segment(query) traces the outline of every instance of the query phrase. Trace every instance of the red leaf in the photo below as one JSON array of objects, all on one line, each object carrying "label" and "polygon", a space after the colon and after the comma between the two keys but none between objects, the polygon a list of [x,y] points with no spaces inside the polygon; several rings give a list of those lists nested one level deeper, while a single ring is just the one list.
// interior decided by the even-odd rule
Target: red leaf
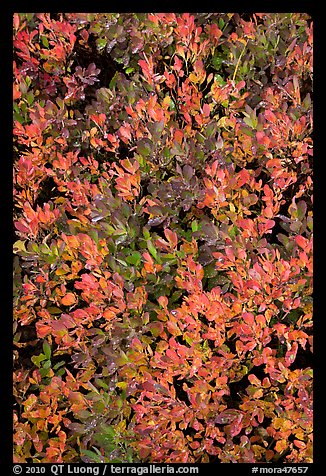
[{"label": "red leaf", "polygon": [[17,230],[24,233],[29,233],[30,229],[22,223],[18,221],[17,221],[15,222],[14,223],[14,224]]},{"label": "red leaf", "polygon": [[298,343],[294,341],[291,347],[286,353],[285,358],[285,362],[286,366],[290,366],[295,360],[297,354],[298,348]]},{"label": "red leaf", "polygon": [[302,441],[298,440],[294,440],[293,442],[295,446],[299,448],[300,449],[304,450],[306,448],[306,444]]},{"label": "red leaf", "polygon": [[259,131],[256,133],[257,142],[262,145],[263,145],[268,148],[270,146],[271,142],[269,138],[263,133],[265,132]]},{"label": "red leaf", "polygon": [[178,242],[178,238],[176,233],[171,231],[170,229],[166,228],[165,227],[164,232],[165,236],[169,242],[172,247],[174,248],[176,247]]},{"label": "red leaf", "polygon": [[205,117],[209,117],[210,115],[210,108],[208,104],[204,104],[202,108],[204,118]]},{"label": "red leaf", "polygon": [[211,23],[213,24],[209,25],[209,34],[212,40],[216,43],[220,37],[221,37],[223,33],[222,32],[218,27],[216,23]]},{"label": "red leaf", "polygon": [[16,13],[14,13],[14,21],[13,19],[14,27],[17,31],[20,25],[20,18],[18,14]]},{"label": "red leaf", "polygon": [[237,419],[232,422],[229,428],[230,428],[230,436],[233,437],[237,435],[241,432],[242,428],[242,415],[240,415]]},{"label": "red leaf", "polygon": [[249,326],[253,326],[255,323],[254,315],[252,313],[246,312],[244,313],[243,313],[242,317],[245,323],[249,325]]},{"label": "red leaf", "polygon": [[266,119],[270,122],[275,123],[277,122],[277,118],[273,112],[269,110],[266,110],[264,114]]},{"label": "red leaf", "polygon": [[304,250],[306,250],[306,249],[309,244],[308,240],[303,237],[304,236],[298,235],[295,238],[296,243]]}]

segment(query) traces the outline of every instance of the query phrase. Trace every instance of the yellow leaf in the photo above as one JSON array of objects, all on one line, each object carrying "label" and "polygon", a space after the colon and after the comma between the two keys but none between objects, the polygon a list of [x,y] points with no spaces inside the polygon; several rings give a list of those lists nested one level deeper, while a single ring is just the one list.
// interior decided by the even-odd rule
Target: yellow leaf
[{"label": "yellow leaf", "polygon": [[27,251],[25,247],[25,241],[19,240],[14,243],[13,248],[14,253],[18,253],[16,252],[21,251],[25,252]]},{"label": "yellow leaf", "polygon": [[196,83],[200,80],[199,79],[194,73],[190,73],[189,76],[189,80],[194,83]]},{"label": "yellow leaf", "polygon": [[288,444],[287,440],[283,439],[278,441],[277,442],[275,448],[275,449],[278,453],[282,453],[288,446]]},{"label": "yellow leaf", "polygon": [[63,268],[58,268],[55,272],[56,275],[59,276],[67,274],[69,271],[69,269],[67,270]]},{"label": "yellow leaf", "polygon": [[163,107],[169,107],[171,102],[171,98],[168,96],[166,96],[163,101],[162,103]]}]

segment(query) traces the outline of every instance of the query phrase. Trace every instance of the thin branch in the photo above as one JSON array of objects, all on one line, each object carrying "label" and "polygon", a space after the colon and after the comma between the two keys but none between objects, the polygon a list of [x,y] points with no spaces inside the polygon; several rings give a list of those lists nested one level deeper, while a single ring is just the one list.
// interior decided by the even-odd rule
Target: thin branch
[{"label": "thin branch", "polygon": [[241,52],[237,62],[236,67],[234,71],[233,78],[232,76],[232,81],[234,81],[236,76],[237,72],[240,62],[241,59],[243,55],[248,44],[248,40],[249,41],[248,39],[246,43],[244,46],[243,50]]}]

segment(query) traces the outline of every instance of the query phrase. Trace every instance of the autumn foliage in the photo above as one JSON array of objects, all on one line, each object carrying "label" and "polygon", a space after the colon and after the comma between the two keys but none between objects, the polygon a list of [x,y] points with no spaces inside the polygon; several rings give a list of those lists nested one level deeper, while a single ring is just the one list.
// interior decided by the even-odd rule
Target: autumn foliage
[{"label": "autumn foliage", "polygon": [[15,462],[154,462],[158,463],[233,462],[312,462],[312,240],[313,231],[312,182],[312,21],[307,13],[237,14],[217,13],[177,14],[172,13],[18,14],[13,17],[14,181],[14,432]]}]

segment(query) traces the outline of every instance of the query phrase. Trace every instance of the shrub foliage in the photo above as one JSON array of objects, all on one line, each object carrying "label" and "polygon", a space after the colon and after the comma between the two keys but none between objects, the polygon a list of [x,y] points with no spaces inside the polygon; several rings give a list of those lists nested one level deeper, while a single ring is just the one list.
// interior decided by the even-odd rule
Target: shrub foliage
[{"label": "shrub foliage", "polygon": [[14,457],[16,462],[308,462],[312,461],[312,130],[312,21],[307,13],[235,14],[221,13],[173,14],[100,13],[18,14],[13,15],[14,49],[14,307]]}]

